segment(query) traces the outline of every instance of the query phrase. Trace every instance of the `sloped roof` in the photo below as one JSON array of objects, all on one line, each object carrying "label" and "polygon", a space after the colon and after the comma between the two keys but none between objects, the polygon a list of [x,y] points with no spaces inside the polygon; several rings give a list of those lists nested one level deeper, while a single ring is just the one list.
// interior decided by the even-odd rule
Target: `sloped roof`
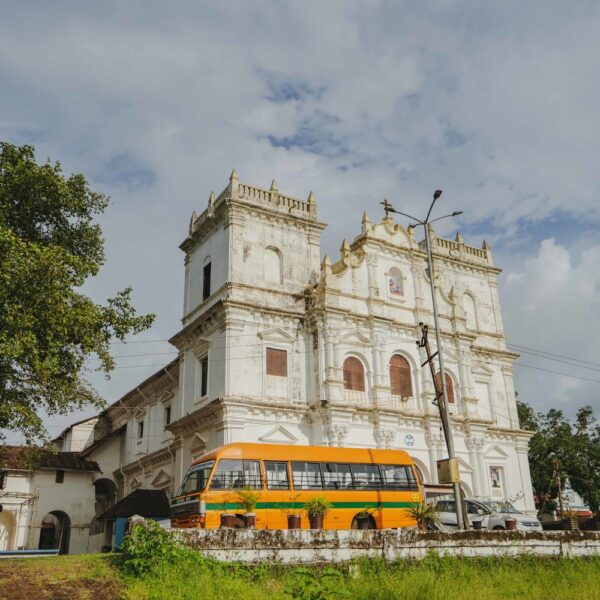
[{"label": "sloped roof", "polygon": [[84,471],[99,472],[101,467],[94,461],[87,460],[79,455],[77,452],[52,452],[46,449],[28,446],[16,446],[4,445],[0,447],[0,469],[30,471],[38,469],[57,469],[73,471]]},{"label": "sloped roof", "polygon": [[170,503],[166,493],[162,490],[136,489],[127,496],[118,502],[99,516],[97,520],[106,520],[118,517],[130,517],[134,515],[139,515],[143,517],[167,517],[170,513]]}]

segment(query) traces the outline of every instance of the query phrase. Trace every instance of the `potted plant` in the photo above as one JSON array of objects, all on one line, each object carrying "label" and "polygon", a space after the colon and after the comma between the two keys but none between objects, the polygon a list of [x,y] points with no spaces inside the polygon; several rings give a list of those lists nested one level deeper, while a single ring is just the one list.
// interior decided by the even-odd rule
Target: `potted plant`
[{"label": "potted plant", "polygon": [[294,495],[290,495],[290,500],[287,506],[283,511],[287,517],[287,523],[288,529],[301,529],[301,515],[297,501],[300,496],[300,493]]},{"label": "potted plant", "polygon": [[221,510],[223,511],[220,516],[220,528],[235,528],[236,519],[236,515],[228,512],[228,504],[229,496],[225,494],[221,503]]},{"label": "potted plant", "polygon": [[426,531],[432,529],[439,521],[438,510],[436,506],[424,502],[420,502],[407,509],[407,513],[415,519],[417,527],[421,531]]},{"label": "potted plant", "polygon": [[567,509],[562,512],[561,517],[561,529],[569,531],[575,531],[579,529],[579,522],[578,517],[575,511]]},{"label": "potted plant", "polygon": [[249,488],[245,488],[236,492],[239,500],[239,505],[245,510],[244,519],[244,525],[248,528],[254,528],[256,525],[256,515],[255,510],[260,497],[260,493]]},{"label": "potted plant", "polygon": [[324,496],[315,496],[304,503],[304,508],[308,516],[311,529],[323,529],[324,518],[331,509],[332,505]]},{"label": "potted plant", "polygon": [[357,529],[370,529],[371,527],[373,516],[372,516],[375,511],[375,507],[370,506],[366,506],[355,516],[354,521]]}]

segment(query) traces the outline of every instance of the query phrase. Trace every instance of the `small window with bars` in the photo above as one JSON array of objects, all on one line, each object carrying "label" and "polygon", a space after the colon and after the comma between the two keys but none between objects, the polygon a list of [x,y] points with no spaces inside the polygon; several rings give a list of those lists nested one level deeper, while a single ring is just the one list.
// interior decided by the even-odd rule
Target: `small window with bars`
[{"label": "small window with bars", "polygon": [[287,351],[273,348],[266,348],[266,371],[267,375],[270,375],[282,377],[287,377]]}]

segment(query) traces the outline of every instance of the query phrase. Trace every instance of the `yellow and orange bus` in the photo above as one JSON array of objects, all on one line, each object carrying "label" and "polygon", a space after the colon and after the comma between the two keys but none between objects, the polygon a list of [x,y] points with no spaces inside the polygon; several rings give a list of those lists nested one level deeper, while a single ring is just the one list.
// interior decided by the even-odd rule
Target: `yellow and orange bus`
[{"label": "yellow and orange bus", "polygon": [[[359,515],[369,508],[369,528],[394,528],[414,526],[416,522],[405,510],[423,501],[422,488],[412,460],[406,452],[393,450],[241,443],[233,443],[211,451],[196,460],[188,471],[171,505],[171,523],[173,527],[183,528],[198,527],[215,528],[220,526],[220,515],[226,512],[237,514],[239,526],[243,521],[243,512],[236,490],[251,489],[260,494],[256,509],[256,528],[279,529],[286,528],[286,516],[291,512],[302,514],[304,502],[316,496],[323,496],[332,503],[332,510],[325,516],[324,529],[348,529],[357,527]],[[308,518],[303,513],[302,528],[308,528]]]}]

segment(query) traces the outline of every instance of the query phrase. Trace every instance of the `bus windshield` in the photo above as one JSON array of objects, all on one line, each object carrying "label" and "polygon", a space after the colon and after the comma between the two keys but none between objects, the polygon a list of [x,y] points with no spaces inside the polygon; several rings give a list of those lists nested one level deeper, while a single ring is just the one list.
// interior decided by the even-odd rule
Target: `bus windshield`
[{"label": "bus windshield", "polygon": [[215,461],[211,460],[192,466],[186,475],[178,492],[177,495],[183,495],[201,491],[205,489]]}]

